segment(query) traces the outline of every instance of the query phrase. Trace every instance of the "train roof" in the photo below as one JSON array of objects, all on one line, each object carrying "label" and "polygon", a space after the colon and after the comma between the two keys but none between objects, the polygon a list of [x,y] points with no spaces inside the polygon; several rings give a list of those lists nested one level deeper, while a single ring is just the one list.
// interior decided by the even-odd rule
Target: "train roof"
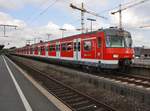
[{"label": "train roof", "polygon": [[[111,28],[102,29],[104,28],[99,29],[96,31],[89,32],[85,33],[78,34],[76,35],[72,35],[67,37],[63,37],[63,40],[71,39],[78,36],[79,38],[79,36],[84,37],[83,35],[86,35],[91,34],[89,35],[95,34],[99,32],[103,32],[107,34],[108,35],[116,35],[116,33],[124,32],[130,35],[130,33],[129,32],[122,29],[120,29],[116,27],[109,27]],[[44,45],[51,42],[55,42],[59,40],[61,40],[61,38],[59,38],[57,39],[45,42],[40,41],[40,42],[35,44],[29,45],[22,47],[22,48],[35,46],[39,45],[43,45],[44,43]]]}]

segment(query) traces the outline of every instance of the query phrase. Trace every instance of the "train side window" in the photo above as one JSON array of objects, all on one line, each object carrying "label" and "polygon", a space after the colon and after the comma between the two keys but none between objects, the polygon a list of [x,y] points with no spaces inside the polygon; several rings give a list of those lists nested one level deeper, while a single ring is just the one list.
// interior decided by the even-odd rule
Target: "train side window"
[{"label": "train side window", "polygon": [[30,54],[33,54],[32,51],[34,49],[30,48]]},{"label": "train side window", "polygon": [[78,51],[80,51],[80,42],[78,42]]},{"label": "train side window", "polygon": [[35,50],[38,51],[38,47],[37,46]]},{"label": "train side window", "polygon": [[50,44],[49,49],[50,52],[55,51],[55,45],[51,45]]},{"label": "train side window", "polygon": [[73,46],[72,43],[67,43],[67,51],[68,51],[72,50]]},{"label": "train side window", "polygon": [[84,41],[84,50],[87,51],[91,51],[92,47],[92,41],[88,40],[86,41]]},{"label": "train side window", "polygon": [[80,42],[76,43],[74,43],[74,51],[77,51],[75,50],[80,51]]},{"label": "train side window", "polygon": [[99,49],[101,46],[101,38],[99,36],[97,39],[97,45]]},{"label": "train side window", "polygon": [[42,54],[42,46],[40,49],[40,54]]},{"label": "train side window", "polygon": [[56,46],[54,44],[52,48],[53,48],[53,52],[54,51],[56,50]]},{"label": "train side window", "polygon": [[49,52],[51,52],[51,46],[49,46],[48,50],[49,48]]},{"label": "train side window", "polygon": [[56,51],[59,51],[60,49],[60,45],[56,45]]},{"label": "train side window", "polygon": [[46,48],[46,51],[50,50],[49,49],[48,45]]},{"label": "train side window", "polygon": [[76,51],[76,43],[74,43],[74,51]]},{"label": "train side window", "polygon": [[62,43],[61,45],[61,49],[62,51],[66,51],[66,43]]}]

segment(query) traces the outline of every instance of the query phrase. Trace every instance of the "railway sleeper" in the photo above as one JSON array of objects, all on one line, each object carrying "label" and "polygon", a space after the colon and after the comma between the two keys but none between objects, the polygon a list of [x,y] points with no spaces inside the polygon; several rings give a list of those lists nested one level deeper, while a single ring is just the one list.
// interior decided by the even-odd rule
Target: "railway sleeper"
[{"label": "railway sleeper", "polygon": [[82,100],[84,101],[79,101],[71,104],[71,106],[75,107],[78,106],[76,107],[89,104],[91,102],[88,100]]},{"label": "railway sleeper", "polygon": [[77,94],[73,94],[75,95],[65,96],[60,98],[65,101],[66,100],[72,100],[79,97],[79,95]]},{"label": "railway sleeper", "polygon": [[75,94],[71,92],[67,92],[69,93],[62,93],[58,94],[54,93],[58,96],[61,97],[67,96],[71,96]]},{"label": "railway sleeper", "polygon": [[59,85],[50,80],[46,80],[48,81],[44,83],[48,84],[53,87],[58,86],[59,86]]},{"label": "railway sleeper", "polygon": [[51,91],[57,95],[66,94],[71,93],[70,90],[63,90],[59,91]]},{"label": "railway sleeper", "polygon": [[97,109],[96,105],[95,104],[92,104],[84,106],[76,107],[76,111],[93,111]]},{"label": "railway sleeper", "polygon": [[79,110],[82,111],[109,111],[103,108],[90,107],[88,108]]},{"label": "railway sleeper", "polygon": [[50,90],[53,92],[65,91],[68,89],[64,88],[58,88],[60,89],[55,88]]},{"label": "railway sleeper", "polygon": [[82,101],[86,100],[82,97],[78,97],[78,98],[73,99],[69,100],[71,99],[67,100],[65,101],[70,104],[73,103],[81,101]]},{"label": "railway sleeper", "polygon": [[85,106],[91,106],[89,105],[97,106],[95,104],[87,100],[86,101],[73,104],[72,103],[72,107],[77,108]]},{"label": "railway sleeper", "polygon": [[47,89],[48,88],[49,90],[53,90],[64,89],[60,86],[54,86],[48,85]]}]

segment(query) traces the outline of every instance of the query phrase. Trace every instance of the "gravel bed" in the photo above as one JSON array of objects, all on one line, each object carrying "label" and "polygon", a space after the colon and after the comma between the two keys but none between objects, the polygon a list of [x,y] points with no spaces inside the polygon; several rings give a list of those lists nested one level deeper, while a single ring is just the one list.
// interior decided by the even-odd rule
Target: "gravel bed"
[{"label": "gravel bed", "polygon": [[141,77],[146,77],[150,78],[150,68],[146,68],[138,67],[132,67],[132,69],[130,69],[130,74],[134,75],[143,76]]},{"label": "gravel bed", "polygon": [[150,111],[150,106],[149,106],[145,104],[140,103],[140,102],[135,100],[130,97],[130,98],[123,96],[120,95],[113,92],[108,91],[104,89],[101,89],[89,83],[82,81],[78,78],[70,76],[69,73],[84,73],[71,69],[60,66],[48,64],[42,62],[36,61],[29,59],[13,56],[19,61],[29,65],[31,64],[35,66],[42,71],[46,72],[50,75],[48,76],[52,76],[58,80],[76,89],[81,91],[82,92],[87,94],[92,97],[96,98],[96,99],[113,107],[119,111]]}]

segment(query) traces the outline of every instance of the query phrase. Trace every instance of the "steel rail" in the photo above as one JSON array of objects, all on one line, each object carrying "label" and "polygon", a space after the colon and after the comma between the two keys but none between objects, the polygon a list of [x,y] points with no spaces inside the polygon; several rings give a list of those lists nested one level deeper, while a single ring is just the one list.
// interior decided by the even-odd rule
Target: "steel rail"
[{"label": "steel rail", "polygon": [[31,75],[42,83],[47,89],[47,90],[55,96],[70,108],[74,111],[106,111],[117,111],[116,109],[112,108],[109,106],[105,104],[100,102],[93,98],[83,93],[78,91],[67,85],[57,80],[52,77],[48,76],[48,74],[39,70],[40,69],[35,68],[35,66],[31,65],[30,66],[17,61],[13,58],[10,58],[22,68],[26,70],[27,70],[32,73]]}]

